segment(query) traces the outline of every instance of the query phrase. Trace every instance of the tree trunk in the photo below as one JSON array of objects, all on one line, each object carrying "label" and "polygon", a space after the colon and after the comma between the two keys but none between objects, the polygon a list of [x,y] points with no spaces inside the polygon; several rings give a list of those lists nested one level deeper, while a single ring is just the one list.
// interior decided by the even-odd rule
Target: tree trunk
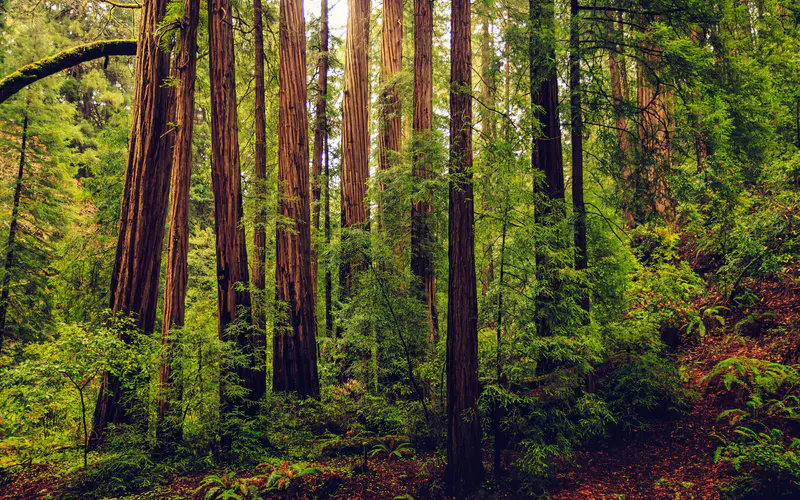
[{"label": "tree trunk", "polygon": [[[578,0],[571,0],[570,5],[571,18],[570,37],[570,53],[569,57],[570,69],[571,140],[572,146],[572,194],[574,225],[575,267],[577,271],[585,270],[588,264],[586,225],[586,216],[584,198],[583,175],[583,133],[580,55],[579,9]],[[583,309],[588,313],[590,303],[587,289],[582,289],[580,303]]]},{"label": "tree trunk", "polygon": [[[433,179],[431,160],[425,157],[421,142],[432,141],[433,113],[433,77],[432,54],[433,20],[433,0],[414,0],[414,53],[413,130],[415,137],[415,151],[413,156],[412,173],[416,183],[422,184]],[[436,282],[431,253],[433,241],[432,221],[433,215],[433,194],[431,189],[425,188],[422,197],[412,203],[411,214],[411,271],[419,281],[418,295],[426,301],[429,327],[429,341],[432,346],[438,341],[438,313],[436,305]]]},{"label": "tree trunk", "polygon": [[535,184],[535,192],[543,194],[550,203],[563,201],[565,192],[563,168],[563,157],[560,122],[558,110],[558,79],[555,58],[555,44],[549,37],[554,36],[555,23],[554,18],[554,2],[550,0],[530,0],[531,39],[529,56],[531,96],[535,119],[541,125],[541,129],[534,134],[532,156],[532,163],[539,172],[539,182]]},{"label": "tree trunk", "polygon": [[[320,230],[320,220],[322,185],[323,154],[326,147],[328,130],[327,123],[327,85],[329,61],[329,37],[328,14],[328,0],[321,0],[320,37],[318,68],[317,94],[315,106],[314,142],[312,165],[311,183],[312,189],[312,214],[313,226],[317,234]],[[314,291],[314,297],[318,296],[316,292],[318,278],[318,252],[314,247],[312,257],[312,284]]]},{"label": "tree trunk", "polygon": [[2,283],[2,291],[0,297],[0,350],[2,350],[3,341],[7,337],[6,328],[7,314],[9,303],[11,275],[15,257],[15,245],[19,214],[19,209],[26,156],[28,124],[27,112],[24,117],[21,141],[20,158],[13,200],[12,210],[6,249],[6,256],[4,264],[4,271]]},{"label": "tree trunk", "polygon": [[[369,168],[369,66],[368,61],[370,6],[370,0],[348,0],[348,12],[345,64],[345,84],[343,100],[342,135],[343,158],[341,176],[342,202],[342,226],[345,231],[350,228],[369,229],[368,213],[365,200]],[[361,258],[345,248],[342,260],[341,278],[342,298],[346,300],[350,295],[354,273],[365,268]],[[345,233],[344,240],[348,239]]]},{"label": "tree trunk", "polygon": [[625,59],[622,53],[622,46],[616,41],[622,39],[624,27],[623,12],[619,11],[616,14],[616,24],[614,20],[614,13],[610,11],[606,14],[610,20],[608,24],[608,31],[613,40],[608,56],[610,81],[618,149],[617,156],[620,167],[620,173],[623,216],[628,227],[633,227],[634,221],[632,200],[635,190],[635,183],[632,175],[631,166],[633,146],[628,128],[628,122],[625,112],[625,107],[628,97],[627,69]]},{"label": "tree trunk", "polygon": [[279,124],[278,135],[279,146],[278,175],[282,193],[279,200],[279,217],[292,221],[292,228],[279,222],[276,232],[276,300],[286,308],[284,314],[279,314],[274,337],[273,374],[273,391],[294,392],[301,396],[319,397],[319,387],[316,359],[315,320],[314,299],[312,291],[310,253],[311,249],[308,156],[308,136],[305,28],[302,0],[280,0]]},{"label": "tree trunk", "polygon": [[261,0],[253,0],[253,13],[254,19],[253,26],[255,57],[254,73],[255,87],[255,154],[254,175],[255,187],[258,194],[255,222],[253,234],[253,271],[252,284],[255,290],[258,290],[257,299],[253,301],[253,325],[259,335],[261,330],[265,328],[264,308],[266,273],[266,200],[264,199],[266,179],[266,134],[264,62],[265,58],[263,32],[263,13]]},{"label": "tree trunk", "polygon": [[[149,334],[154,328],[164,231],[167,212],[171,165],[171,134],[168,129],[171,120],[169,90],[163,83],[169,74],[169,54],[159,47],[158,26],[165,14],[166,0],[149,0],[144,2],[139,25],[133,112],[126,173],[116,254],[110,290],[110,308],[115,316],[132,316],[142,333]],[[102,443],[107,425],[128,423],[129,419],[123,404],[124,390],[120,380],[110,373],[104,373],[93,418],[92,448]]]},{"label": "tree trunk", "polygon": [[158,416],[167,438],[180,438],[180,422],[164,422],[165,418],[173,417],[170,400],[179,396],[181,388],[175,387],[170,392],[171,364],[174,339],[170,337],[170,330],[183,327],[185,316],[185,302],[188,278],[189,223],[189,208],[192,160],[192,140],[195,109],[194,100],[197,58],[197,29],[199,20],[200,0],[184,0],[179,46],[175,67],[177,84],[176,102],[176,133],[172,164],[169,224],[169,231],[162,331],[162,341],[167,355],[159,369],[159,384],[161,389]]},{"label": "tree trunk", "polygon": [[402,127],[401,103],[398,85],[396,79],[402,69],[402,37],[403,33],[402,16],[402,0],[384,0],[383,7],[380,82],[382,90],[381,100],[381,112],[379,134],[379,169],[386,170],[397,162],[396,155],[400,152]]},{"label": "tree trunk", "polygon": [[[325,187],[324,196],[324,228],[326,244],[330,247],[332,237],[330,211],[330,173],[329,150],[329,134],[326,126],[324,149],[325,149],[324,168]],[[332,274],[330,270],[330,266],[326,266],[325,275],[325,304],[326,326],[326,332],[328,336],[334,335],[333,324],[332,295]]]},{"label": "tree trunk", "polygon": [[[659,78],[657,72],[660,66],[659,56],[652,53],[655,46],[650,38],[651,34],[647,33],[643,42],[645,49],[637,66],[637,101],[639,109],[638,137],[639,141],[639,173],[637,174],[643,184],[643,196],[637,193],[637,198],[644,198],[644,206],[640,208],[637,223],[656,217],[662,217],[668,220],[674,219],[674,202],[671,196],[668,181],[671,159],[671,120],[670,98],[667,88]],[[645,22],[652,21],[645,16]]]},{"label": "tree trunk", "polygon": [[[481,66],[481,128],[486,144],[483,151],[485,158],[483,163],[487,169],[485,182],[487,187],[493,185],[490,162],[492,161],[495,138],[495,108],[494,95],[496,91],[492,68],[493,54],[491,44],[489,5],[485,2],[481,7],[481,20],[482,28],[480,42]],[[486,238],[483,242],[483,253],[486,264],[481,271],[481,284],[482,296],[486,296],[494,279],[494,247],[492,238]],[[490,189],[482,189],[482,209],[484,213],[488,213],[492,210],[489,204],[489,197]]]},{"label": "tree trunk", "polygon": [[[248,356],[264,348],[265,340],[262,335],[250,336],[245,325],[250,325],[251,301],[249,291],[249,274],[245,235],[241,222],[242,216],[241,176],[240,172],[236,100],[232,8],[230,0],[209,0],[209,62],[210,72],[212,148],[212,188],[214,193],[218,299],[218,329],[221,340],[233,340]],[[235,372],[241,379],[243,387],[248,390],[247,399],[256,402],[266,391],[265,366],[238,367]],[[220,391],[224,412],[243,405],[244,401],[231,402],[228,398],[221,383]]]},{"label": "tree trunk", "polygon": [[474,249],[474,210],[472,180],[471,34],[470,0],[452,0],[450,103],[451,123],[450,132],[449,266],[447,358],[447,407],[448,437],[446,481],[453,494],[460,496],[476,490],[483,481],[483,467],[481,459],[481,431],[477,403],[479,389],[477,343],[477,294]]}]

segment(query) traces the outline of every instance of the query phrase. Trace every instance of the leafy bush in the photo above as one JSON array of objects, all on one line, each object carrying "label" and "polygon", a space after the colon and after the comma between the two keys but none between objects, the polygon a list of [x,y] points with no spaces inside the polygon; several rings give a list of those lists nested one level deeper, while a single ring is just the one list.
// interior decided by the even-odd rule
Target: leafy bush
[{"label": "leafy bush", "polygon": [[235,473],[230,472],[220,475],[212,474],[204,478],[194,493],[205,500],[221,500],[225,499],[242,500],[262,500],[258,489],[251,478],[238,478]]},{"label": "leafy bush", "polygon": [[730,463],[740,475],[726,493],[735,498],[762,498],[795,497],[800,494],[800,438],[787,439],[779,429],[772,429],[758,432],[746,427],[738,427],[736,431],[737,438],[716,449],[714,458],[715,462]]},{"label": "leafy bush", "polygon": [[693,396],[682,385],[679,373],[670,359],[655,351],[651,351],[631,362],[622,366],[614,371],[608,380],[601,385],[600,394],[607,403],[619,428],[626,432],[648,428],[649,422],[655,418],[670,414],[675,415],[686,410]]}]

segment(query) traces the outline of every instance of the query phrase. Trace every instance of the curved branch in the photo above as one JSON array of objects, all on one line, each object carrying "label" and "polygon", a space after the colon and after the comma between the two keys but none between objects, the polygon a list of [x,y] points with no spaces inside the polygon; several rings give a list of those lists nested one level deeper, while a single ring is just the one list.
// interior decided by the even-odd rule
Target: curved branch
[{"label": "curved branch", "polygon": [[0,104],[7,100],[29,84],[84,62],[100,58],[113,56],[136,55],[136,40],[105,40],[82,45],[65,50],[55,55],[24,66],[0,80]]}]

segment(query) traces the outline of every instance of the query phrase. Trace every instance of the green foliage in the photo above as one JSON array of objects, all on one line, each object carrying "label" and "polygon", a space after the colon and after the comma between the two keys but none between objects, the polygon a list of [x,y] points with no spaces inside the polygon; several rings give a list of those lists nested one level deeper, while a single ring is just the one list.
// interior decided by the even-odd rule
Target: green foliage
[{"label": "green foliage", "polygon": [[730,463],[741,476],[728,489],[728,494],[734,498],[768,498],[793,497],[800,493],[800,438],[787,439],[779,429],[770,429],[758,432],[746,427],[738,427],[735,440],[727,442],[716,450],[714,457],[715,462]]},{"label": "green foliage", "polygon": [[370,450],[369,455],[374,457],[382,454],[385,458],[392,459],[401,459],[414,454],[414,449],[410,442],[396,443],[393,439],[387,443],[380,443],[376,445]]},{"label": "green foliage", "polygon": [[291,464],[285,460],[280,466],[274,468],[267,479],[266,486],[268,490],[280,491],[289,489],[293,481],[301,477],[308,475],[316,475],[322,472],[319,468],[309,466],[302,463]]},{"label": "green foliage", "polygon": [[262,500],[256,485],[252,484],[252,478],[238,478],[234,472],[228,472],[221,475],[212,474],[205,477],[197,488],[194,493],[205,500]]}]

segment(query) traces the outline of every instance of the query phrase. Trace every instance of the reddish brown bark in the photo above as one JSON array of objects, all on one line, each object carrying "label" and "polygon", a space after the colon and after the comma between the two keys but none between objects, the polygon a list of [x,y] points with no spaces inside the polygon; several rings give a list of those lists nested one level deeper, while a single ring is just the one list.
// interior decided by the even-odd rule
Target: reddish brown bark
[{"label": "reddish brown bark", "polygon": [[[234,341],[245,353],[252,355],[264,348],[265,340],[262,335],[250,336],[247,331],[251,306],[250,294],[246,288],[249,284],[249,272],[244,229],[241,224],[242,214],[241,176],[240,170],[237,120],[232,13],[231,0],[209,0],[209,55],[211,106],[212,154],[212,188],[214,193],[218,299],[218,331],[221,339]],[[241,378],[243,387],[248,390],[247,399],[258,400],[266,390],[265,365],[236,368],[236,374]],[[229,410],[245,401],[229,401],[221,384],[220,392],[224,410]],[[229,328],[237,322],[237,328]]]},{"label": "reddish brown bark", "polygon": [[655,216],[670,220],[674,218],[674,203],[671,196],[668,180],[671,163],[671,119],[670,98],[668,90],[657,74],[660,63],[659,58],[651,52],[655,47],[651,42],[645,41],[648,51],[644,52],[637,66],[637,101],[639,109],[638,122],[639,168],[636,181],[642,186],[641,193],[636,193],[637,198],[643,198],[637,219],[639,223]]},{"label": "reddish brown bark", "polygon": [[[177,394],[168,395],[171,375],[171,351],[174,341],[170,336],[171,329],[183,327],[185,316],[185,302],[188,278],[189,222],[189,209],[192,157],[192,144],[194,117],[194,84],[196,77],[197,29],[199,20],[200,0],[184,0],[184,15],[182,20],[177,59],[175,64],[177,87],[175,100],[176,104],[176,127],[172,164],[167,263],[165,282],[164,309],[162,328],[162,340],[167,356],[160,366],[159,379],[161,389],[158,418],[163,421],[170,412],[170,396],[176,398]],[[167,422],[167,432],[175,429],[176,422]],[[177,393],[181,388],[175,387],[173,392]]]},{"label": "reddish brown bark", "polygon": [[[150,0],[143,3],[139,27],[133,114],[117,247],[110,292],[110,307],[115,315],[135,317],[137,328],[146,334],[152,333],[154,326],[171,165],[171,140],[167,134],[170,115],[169,91],[163,84],[169,72],[169,54],[160,48],[157,27],[165,12],[166,0]],[[128,423],[129,419],[123,404],[124,390],[120,380],[107,372],[103,377],[93,418],[92,447],[102,442],[108,424]]]},{"label": "reddish brown bark", "polygon": [[[253,0],[253,14],[254,18],[253,27],[255,58],[254,72],[255,108],[255,153],[254,176],[256,189],[258,193],[264,193],[266,180],[266,130],[264,62],[265,58],[263,32],[263,12],[261,0]],[[265,268],[266,264],[266,204],[262,194],[257,199],[255,223],[253,234],[253,269],[252,284],[255,289],[263,292],[265,288],[266,276]],[[259,303],[265,296],[261,292],[253,305],[253,313],[254,326],[257,330],[264,328],[264,304]]]},{"label": "reddish brown bark", "polygon": [[606,15],[609,19],[609,35],[613,36],[614,41],[608,55],[611,91],[613,104],[613,111],[617,136],[618,151],[617,155],[620,166],[620,175],[622,187],[622,211],[628,227],[633,227],[634,219],[632,208],[633,184],[631,166],[633,147],[631,134],[628,130],[628,121],[624,110],[628,96],[627,68],[621,45],[617,44],[616,40],[622,37],[624,27],[622,12],[616,12],[616,22],[614,22],[614,13],[609,11]]},{"label": "reddish brown bark", "polygon": [[[348,13],[345,61],[345,84],[343,100],[342,135],[343,158],[341,175],[342,213],[342,227],[368,229],[369,225],[367,208],[365,200],[369,170],[369,66],[368,62],[370,5],[370,0],[348,0]],[[353,273],[364,267],[359,255],[345,252],[340,273],[343,298],[349,297],[353,279]]]},{"label": "reddish brown bark", "polygon": [[534,113],[534,117],[541,126],[541,130],[534,134],[532,156],[533,167],[540,171],[540,180],[535,187],[535,191],[543,194],[551,201],[564,200],[564,191],[563,156],[558,108],[558,79],[555,58],[555,45],[542,34],[550,34],[554,29],[554,2],[550,0],[530,0],[531,39],[530,52],[530,78],[532,106]]},{"label": "reddish brown bark", "polygon": [[[414,0],[414,60],[413,131],[417,142],[432,140],[433,94],[432,39],[433,33],[433,0]],[[438,340],[438,313],[436,303],[436,282],[431,253],[433,234],[432,226],[433,208],[433,192],[427,188],[420,199],[413,201],[411,211],[411,271],[420,282],[419,295],[424,298],[427,307],[429,328],[429,340],[432,345]],[[412,174],[420,184],[433,178],[430,162],[420,150],[413,155]]]},{"label": "reddish brown bark", "polygon": [[[321,0],[320,37],[318,68],[317,94],[315,106],[314,145],[313,152],[311,182],[312,188],[312,214],[313,226],[316,232],[320,231],[320,220],[322,184],[323,155],[326,144],[328,132],[327,119],[327,85],[329,61],[329,41],[328,8],[327,0]],[[314,297],[318,296],[316,292],[318,271],[317,251],[313,248],[312,261],[312,284],[314,288]],[[327,173],[325,173],[326,191],[327,189]]]},{"label": "reddish brown bark", "polygon": [[304,396],[318,397],[319,393],[316,354],[314,297],[312,292],[310,255],[311,247],[308,160],[308,137],[305,28],[302,0],[280,0],[279,120],[278,138],[279,144],[278,172],[281,191],[278,210],[281,219],[292,221],[292,228],[279,222],[276,233],[276,300],[286,307],[276,325],[274,340],[273,371],[273,390],[291,392]]},{"label": "reddish brown bark", "polygon": [[[571,0],[570,5],[571,18],[570,35],[570,53],[569,57],[570,73],[571,142],[572,146],[572,193],[573,215],[574,219],[575,269],[579,271],[584,270],[588,267],[586,216],[584,196],[583,167],[583,121],[582,117],[581,72],[579,9],[578,0]],[[588,291],[582,290],[580,302],[583,309],[588,312],[590,305]]]},{"label": "reddish brown bark", "polygon": [[450,154],[449,257],[447,360],[447,416],[448,436],[446,482],[454,495],[459,496],[475,491],[482,482],[484,473],[481,458],[481,432],[477,403],[479,389],[477,343],[477,296],[474,245],[474,210],[472,180],[471,34],[470,0],[452,0],[451,29]]},{"label": "reddish brown bark", "polygon": [[391,167],[396,160],[395,155],[400,152],[402,127],[401,114],[401,103],[398,85],[396,79],[402,69],[402,36],[403,32],[402,17],[402,0],[383,0],[383,16],[381,54],[380,83],[382,87],[381,102],[381,111],[379,135],[379,168],[385,170]]}]

